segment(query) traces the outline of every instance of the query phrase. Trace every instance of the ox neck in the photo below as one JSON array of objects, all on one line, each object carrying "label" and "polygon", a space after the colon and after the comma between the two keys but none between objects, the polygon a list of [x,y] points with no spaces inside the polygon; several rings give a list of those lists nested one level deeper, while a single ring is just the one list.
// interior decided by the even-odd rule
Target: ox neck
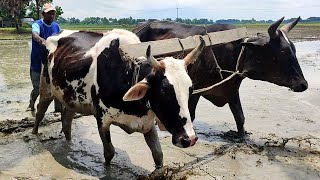
[{"label": "ox neck", "polygon": [[251,61],[254,61],[254,57],[252,56],[253,52],[253,50],[248,47],[242,46],[243,51],[241,56],[241,58],[239,54],[239,58],[237,64],[237,69],[240,75],[244,78],[254,79],[256,79],[252,77],[257,73],[253,70],[250,70],[253,68],[249,68],[245,65],[248,64],[250,64]]},{"label": "ox neck", "polygon": [[[229,76],[237,75],[241,76],[243,78],[249,77],[244,73],[242,67],[243,69],[243,64],[245,63],[246,59],[246,53],[248,48],[245,48],[245,46],[242,46],[240,51],[236,62],[236,66],[234,71],[225,70],[221,70],[221,72],[225,72],[230,73],[232,74]],[[243,41],[243,42],[247,42],[249,38],[245,38]]]}]

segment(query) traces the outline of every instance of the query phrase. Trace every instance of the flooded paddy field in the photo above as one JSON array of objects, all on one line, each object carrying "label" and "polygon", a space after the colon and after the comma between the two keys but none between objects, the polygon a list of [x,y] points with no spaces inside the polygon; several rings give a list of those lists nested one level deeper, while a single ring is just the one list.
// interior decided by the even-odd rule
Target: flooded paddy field
[{"label": "flooded paddy field", "polygon": [[[33,115],[29,112],[25,111],[28,104],[31,85],[29,73],[30,40],[16,41],[0,41],[0,155],[0,179],[146,179],[156,177],[164,177],[168,179],[320,179],[320,39],[318,29],[311,30],[307,32],[294,28],[291,35],[297,50],[297,56],[305,77],[309,84],[309,89],[301,93],[295,93],[283,87],[264,82],[245,79],[240,88],[240,96],[246,120],[245,127],[248,134],[244,142],[236,142],[231,139],[226,132],[237,129],[231,111],[227,105],[221,108],[215,106],[204,99],[200,99],[194,124],[199,137],[197,144],[191,148],[181,149],[172,145],[170,133],[159,131],[160,140],[164,155],[164,163],[166,167],[154,172],[154,166],[151,153],[145,142],[142,134],[136,133],[129,135],[116,126],[111,126],[111,138],[116,151],[115,156],[110,167],[104,167],[103,149],[94,118],[90,116],[77,117],[73,122],[71,142],[66,141],[61,131],[60,113],[53,113],[52,105],[49,109],[37,136],[31,133],[34,121]],[[249,35],[261,32],[259,29],[249,30]]]}]

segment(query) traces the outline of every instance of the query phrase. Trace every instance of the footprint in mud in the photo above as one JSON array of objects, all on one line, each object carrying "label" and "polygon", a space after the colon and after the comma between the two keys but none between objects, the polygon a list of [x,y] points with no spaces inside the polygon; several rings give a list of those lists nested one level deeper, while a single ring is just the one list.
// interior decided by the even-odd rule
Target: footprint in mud
[{"label": "footprint in mud", "polygon": [[[27,130],[28,129],[33,127],[35,122],[35,117],[25,117],[24,119],[18,120],[8,119],[4,121],[0,121],[0,132],[7,134],[22,132]],[[58,113],[52,112],[54,113],[50,113],[46,114],[45,119],[40,124],[40,126],[46,126],[56,122],[61,122],[60,113]],[[82,117],[84,115],[78,114],[76,114],[74,118],[75,119]]]},{"label": "footprint in mud", "polygon": [[250,133],[246,131],[245,130],[245,135],[242,137],[240,137],[237,131],[229,130],[231,131],[225,132],[220,133],[222,134],[218,134],[219,137],[227,140],[233,142],[237,143],[246,142],[244,141],[249,140],[250,136],[249,135],[253,133]]},{"label": "footprint in mud", "polygon": [[164,166],[164,167],[154,170],[152,173],[147,176],[140,176],[136,179],[139,180],[175,180],[188,179],[188,177],[194,175],[198,175],[197,173],[189,169],[183,169],[183,166],[174,167]]}]

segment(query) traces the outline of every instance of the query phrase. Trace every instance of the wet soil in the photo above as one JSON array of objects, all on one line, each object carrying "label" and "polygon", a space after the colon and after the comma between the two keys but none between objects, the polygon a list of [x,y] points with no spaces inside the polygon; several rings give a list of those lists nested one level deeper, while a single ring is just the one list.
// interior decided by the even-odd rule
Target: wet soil
[{"label": "wet soil", "polygon": [[[269,83],[245,79],[240,88],[240,95],[246,121],[245,126],[247,134],[244,140],[235,139],[234,132],[236,126],[230,110],[227,105],[220,108],[201,98],[198,108],[194,125],[199,137],[197,144],[191,148],[181,149],[172,145],[170,133],[159,131],[159,135],[164,155],[164,161],[165,167],[155,170],[152,156],[145,142],[142,134],[136,133],[129,135],[116,126],[111,126],[111,135],[116,154],[110,166],[105,166],[102,145],[94,118],[90,116],[80,116],[73,120],[72,133],[72,141],[66,141],[61,131],[60,113],[54,113],[51,105],[36,136],[31,134],[34,118],[32,113],[26,110],[31,86],[28,74],[28,59],[29,47],[28,42],[17,42],[19,48],[12,42],[0,42],[0,53],[4,56],[0,58],[0,108],[1,115],[0,122],[0,179],[320,179],[320,51],[320,41],[304,41],[304,39],[295,39],[297,56],[305,76],[309,84],[309,89],[301,93],[294,93],[285,88]],[[309,37],[301,32],[300,36]],[[310,36],[319,36],[319,32]]]}]

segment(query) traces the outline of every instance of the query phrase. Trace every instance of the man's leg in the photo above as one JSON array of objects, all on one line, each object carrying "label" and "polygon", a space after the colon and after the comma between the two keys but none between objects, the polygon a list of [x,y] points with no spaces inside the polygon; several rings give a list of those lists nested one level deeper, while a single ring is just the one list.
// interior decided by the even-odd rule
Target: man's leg
[{"label": "man's leg", "polygon": [[39,95],[39,91],[40,77],[40,72],[37,72],[30,70],[30,75],[33,88],[31,92],[30,97],[29,105],[27,109],[27,110],[32,111],[36,110],[35,109],[34,105],[36,100]]}]

